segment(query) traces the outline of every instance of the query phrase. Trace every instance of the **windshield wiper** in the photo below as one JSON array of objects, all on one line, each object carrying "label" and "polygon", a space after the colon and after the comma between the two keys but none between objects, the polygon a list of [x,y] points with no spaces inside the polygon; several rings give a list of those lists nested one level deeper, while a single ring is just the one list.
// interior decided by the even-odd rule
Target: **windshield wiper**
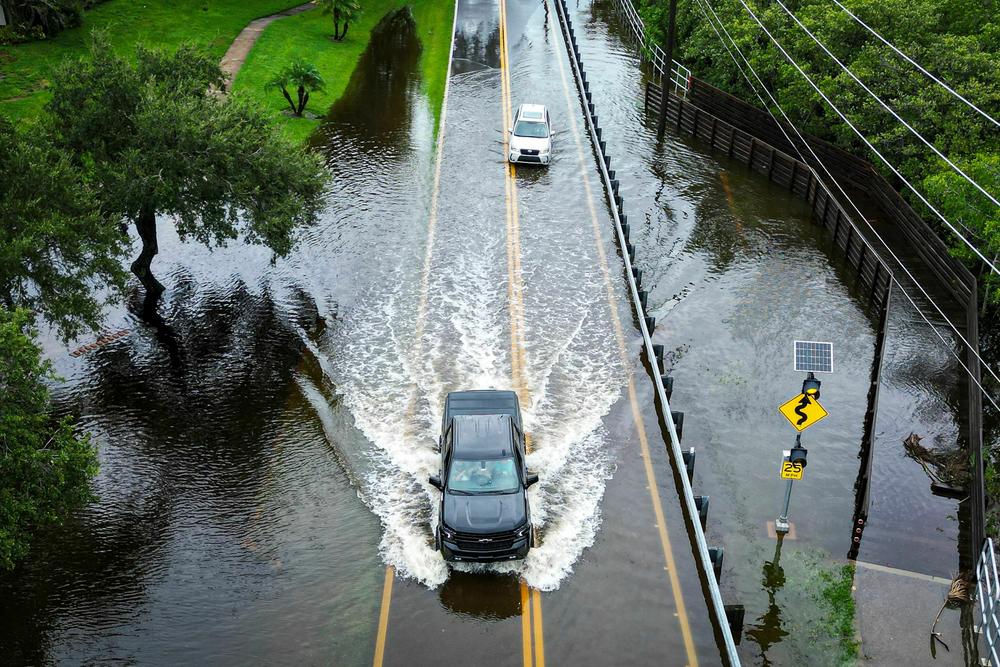
[{"label": "windshield wiper", "polygon": [[457,495],[465,495],[467,496],[476,495],[475,493],[462,490],[448,488],[449,493]]}]

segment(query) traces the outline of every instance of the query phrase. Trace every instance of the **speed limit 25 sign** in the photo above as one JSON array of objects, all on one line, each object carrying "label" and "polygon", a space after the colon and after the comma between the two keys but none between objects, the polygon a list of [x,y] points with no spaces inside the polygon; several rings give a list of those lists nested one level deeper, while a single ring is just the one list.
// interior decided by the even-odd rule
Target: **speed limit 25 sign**
[{"label": "speed limit 25 sign", "polygon": [[801,480],[804,468],[803,462],[799,461],[792,462],[792,461],[783,460],[781,466],[780,475],[781,479]]}]

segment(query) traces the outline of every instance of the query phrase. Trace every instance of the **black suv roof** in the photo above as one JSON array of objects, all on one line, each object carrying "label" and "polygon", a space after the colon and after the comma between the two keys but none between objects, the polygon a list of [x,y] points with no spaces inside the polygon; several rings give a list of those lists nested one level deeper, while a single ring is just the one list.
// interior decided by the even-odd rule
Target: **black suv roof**
[{"label": "black suv roof", "polygon": [[450,416],[475,414],[484,415],[490,415],[505,414],[519,417],[517,397],[513,391],[503,390],[470,390],[452,392],[448,393],[446,409]]},{"label": "black suv roof", "polygon": [[509,415],[456,415],[453,420],[453,449],[455,457],[460,459],[481,458],[501,458],[513,455],[512,421]]}]

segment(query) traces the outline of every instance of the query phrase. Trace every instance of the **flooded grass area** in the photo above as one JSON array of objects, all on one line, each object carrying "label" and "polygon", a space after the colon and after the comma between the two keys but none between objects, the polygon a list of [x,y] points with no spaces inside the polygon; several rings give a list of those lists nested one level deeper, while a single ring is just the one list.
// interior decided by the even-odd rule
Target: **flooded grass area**
[{"label": "flooded grass area", "polygon": [[[351,24],[345,39],[339,43],[332,40],[333,24],[331,17],[323,14],[317,9],[275,21],[264,31],[235,80],[233,91],[248,96],[262,107],[270,110],[272,118],[281,125],[287,136],[298,141],[304,141],[316,130],[327,111],[345,92],[372,37],[378,34],[377,26],[389,15],[407,7],[413,18],[420,46],[419,77],[421,92],[427,98],[436,128],[440,113],[451,43],[454,3],[431,0],[372,0],[363,4],[363,13],[359,21]],[[315,65],[327,82],[324,90],[311,92],[309,106],[314,117],[295,118],[285,113],[287,106],[278,90],[268,85],[278,71],[296,59],[303,59]],[[371,104],[368,111],[376,114],[380,113],[378,104]]]},{"label": "flooded grass area", "polygon": [[[167,329],[153,331],[125,308],[107,314],[108,329],[128,329],[130,335],[75,359],[53,337],[44,342],[64,382],[54,390],[59,410],[76,413],[99,447],[101,470],[94,487],[99,500],[76,515],[68,525],[41,537],[25,566],[0,578],[0,653],[16,664],[129,662],[169,664],[324,663],[363,664],[371,660],[383,571],[378,551],[380,523],[359,498],[358,476],[366,467],[364,439],[335,393],[323,389],[325,357],[317,348],[356,299],[365,299],[387,252],[404,265],[407,251],[420,258],[431,173],[432,122],[413,53],[420,53],[418,44],[383,85],[362,86],[333,110],[324,130],[336,149],[328,207],[319,224],[302,231],[297,250],[272,266],[268,250],[240,245],[213,250],[178,240],[171,224],[160,224],[160,254],[154,266],[169,289],[161,310]],[[371,142],[371,122],[358,122],[363,107],[387,109],[378,119],[377,142]],[[393,54],[381,49],[379,70]]]}]

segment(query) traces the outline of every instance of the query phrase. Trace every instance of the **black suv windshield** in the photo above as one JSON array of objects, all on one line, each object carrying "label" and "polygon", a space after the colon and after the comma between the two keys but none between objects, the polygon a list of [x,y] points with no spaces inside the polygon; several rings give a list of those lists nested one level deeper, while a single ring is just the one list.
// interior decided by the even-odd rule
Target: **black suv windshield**
[{"label": "black suv windshield", "polygon": [[513,132],[514,136],[530,138],[546,138],[548,134],[545,122],[534,122],[521,120],[516,123]]},{"label": "black suv windshield", "polygon": [[450,491],[475,494],[486,493],[508,493],[518,490],[519,483],[514,457],[495,459],[477,460],[455,459],[450,470],[447,484]]}]

